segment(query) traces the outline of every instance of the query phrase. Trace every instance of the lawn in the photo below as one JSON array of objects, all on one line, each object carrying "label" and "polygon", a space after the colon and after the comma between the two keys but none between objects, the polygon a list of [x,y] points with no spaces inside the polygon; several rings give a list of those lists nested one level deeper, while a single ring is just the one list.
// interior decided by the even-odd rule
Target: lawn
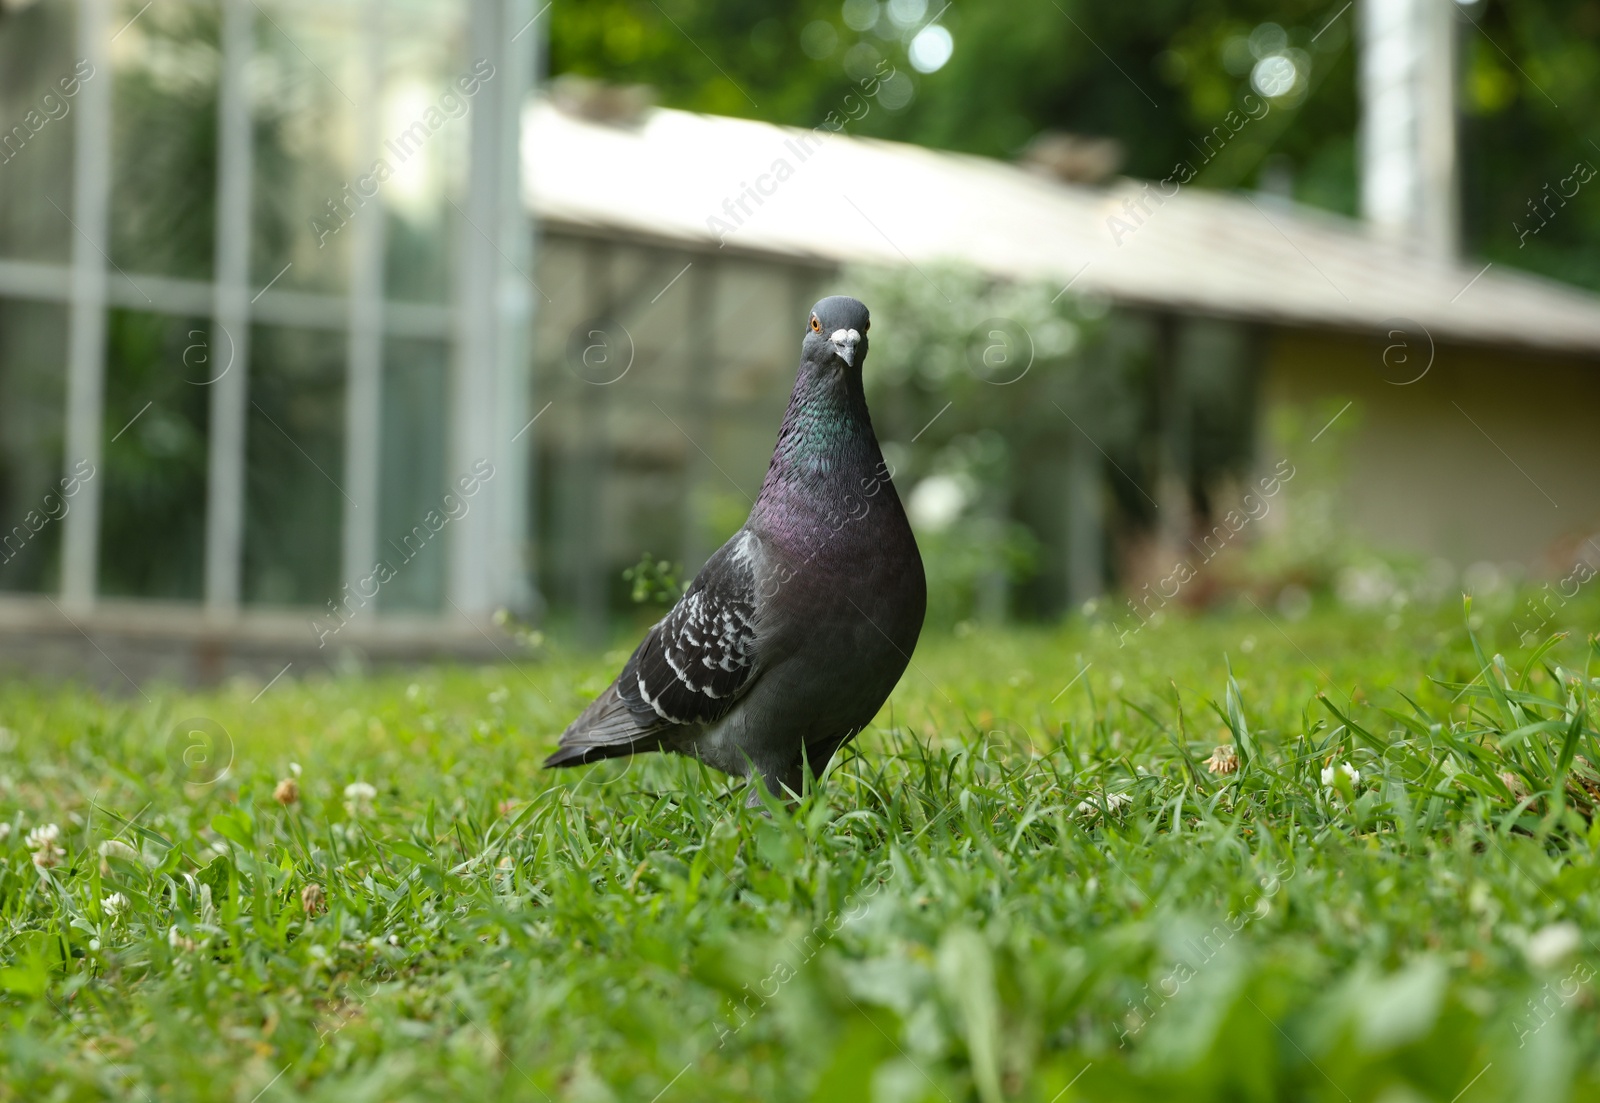
[{"label": "lawn", "polygon": [[[0,967],[0,1100],[724,1100],[1433,1100],[1458,1103],[1600,1097],[1596,846],[1596,646],[1576,630],[1542,650],[1518,644],[1505,600],[1384,615],[1317,608],[1301,620],[1251,608],[1149,625],[1121,647],[1114,627],[1080,618],[1058,629],[972,629],[929,635],[879,721],[795,811],[747,809],[741,788],[682,759],[651,758],[557,773],[538,769],[561,727],[608,679],[624,655],[528,654],[509,666],[230,685],[210,693],[149,689],[150,702],[11,681],[0,695]],[[209,730],[209,749],[170,736]]]}]

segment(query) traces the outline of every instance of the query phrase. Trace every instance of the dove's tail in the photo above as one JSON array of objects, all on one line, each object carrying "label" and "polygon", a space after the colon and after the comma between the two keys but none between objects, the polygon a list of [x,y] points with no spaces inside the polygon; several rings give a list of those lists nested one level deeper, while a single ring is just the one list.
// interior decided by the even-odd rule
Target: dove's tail
[{"label": "dove's tail", "polygon": [[655,725],[641,724],[639,715],[624,701],[613,683],[562,733],[558,749],[542,763],[546,768],[577,766],[606,759],[659,750],[662,744],[662,731],[658,717]]}]

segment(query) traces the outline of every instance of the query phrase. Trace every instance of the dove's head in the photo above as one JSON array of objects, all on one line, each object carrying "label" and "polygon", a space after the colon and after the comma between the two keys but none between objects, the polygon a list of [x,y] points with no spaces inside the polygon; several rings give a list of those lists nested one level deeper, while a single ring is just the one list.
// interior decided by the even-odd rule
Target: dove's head
[{"label": "dove's head", "polygon": [[859,373],[868,347],[867,332],[870,326],[870,316],[866,306],[856,299],[846,296],[832,296],[821,300],[811,309],[803,347],[807,360],[824,365],[835,358]]}]

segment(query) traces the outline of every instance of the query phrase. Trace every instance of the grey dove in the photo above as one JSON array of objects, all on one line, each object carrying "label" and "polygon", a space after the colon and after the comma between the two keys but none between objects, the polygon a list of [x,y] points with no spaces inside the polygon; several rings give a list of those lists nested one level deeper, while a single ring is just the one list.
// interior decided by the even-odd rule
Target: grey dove
[{"label": "grey dove", "polygon": [[862,379],[870,322],[868,309],[854,298],[835,296],[819,301],[809,314],[797,378],[763,484],[746,522],[706,563],[678,602],[646,635],[613,683],[569,725],[545,765],[558,768],[651,751],[679,752],[736,777],[756,772],[775,796],[800,793],[807,764],[815,775],[873,719],[906,669],[923,625],[926,605],[925,573],[917,545],[871,424]]}]

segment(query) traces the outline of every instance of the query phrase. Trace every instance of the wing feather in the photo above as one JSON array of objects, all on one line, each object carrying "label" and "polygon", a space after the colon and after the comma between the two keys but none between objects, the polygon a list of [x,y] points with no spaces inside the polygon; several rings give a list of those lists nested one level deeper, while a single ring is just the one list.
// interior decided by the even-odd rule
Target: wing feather
[{"label": "wing feather", "polygon": [[632,687],[640,701],[671,724],[703,724],[723,717],[747,686],[755,668],[756,579],[753,561],[745,542],[754,538],[742,532],[712,556],[680,601],[648,635],[624,671],[619,688],[625,699]]},{"label": "wing feather", "polygon": [[611,687],[568,727],[561,737],[560,748],[545,765],[569,765],[660,747],[672,728],[709,724],[725,715],[749,687],[758,668],[756,640],[757,580],[751,533],[741,531],[711,557],[674,608],[650,630]]}]

